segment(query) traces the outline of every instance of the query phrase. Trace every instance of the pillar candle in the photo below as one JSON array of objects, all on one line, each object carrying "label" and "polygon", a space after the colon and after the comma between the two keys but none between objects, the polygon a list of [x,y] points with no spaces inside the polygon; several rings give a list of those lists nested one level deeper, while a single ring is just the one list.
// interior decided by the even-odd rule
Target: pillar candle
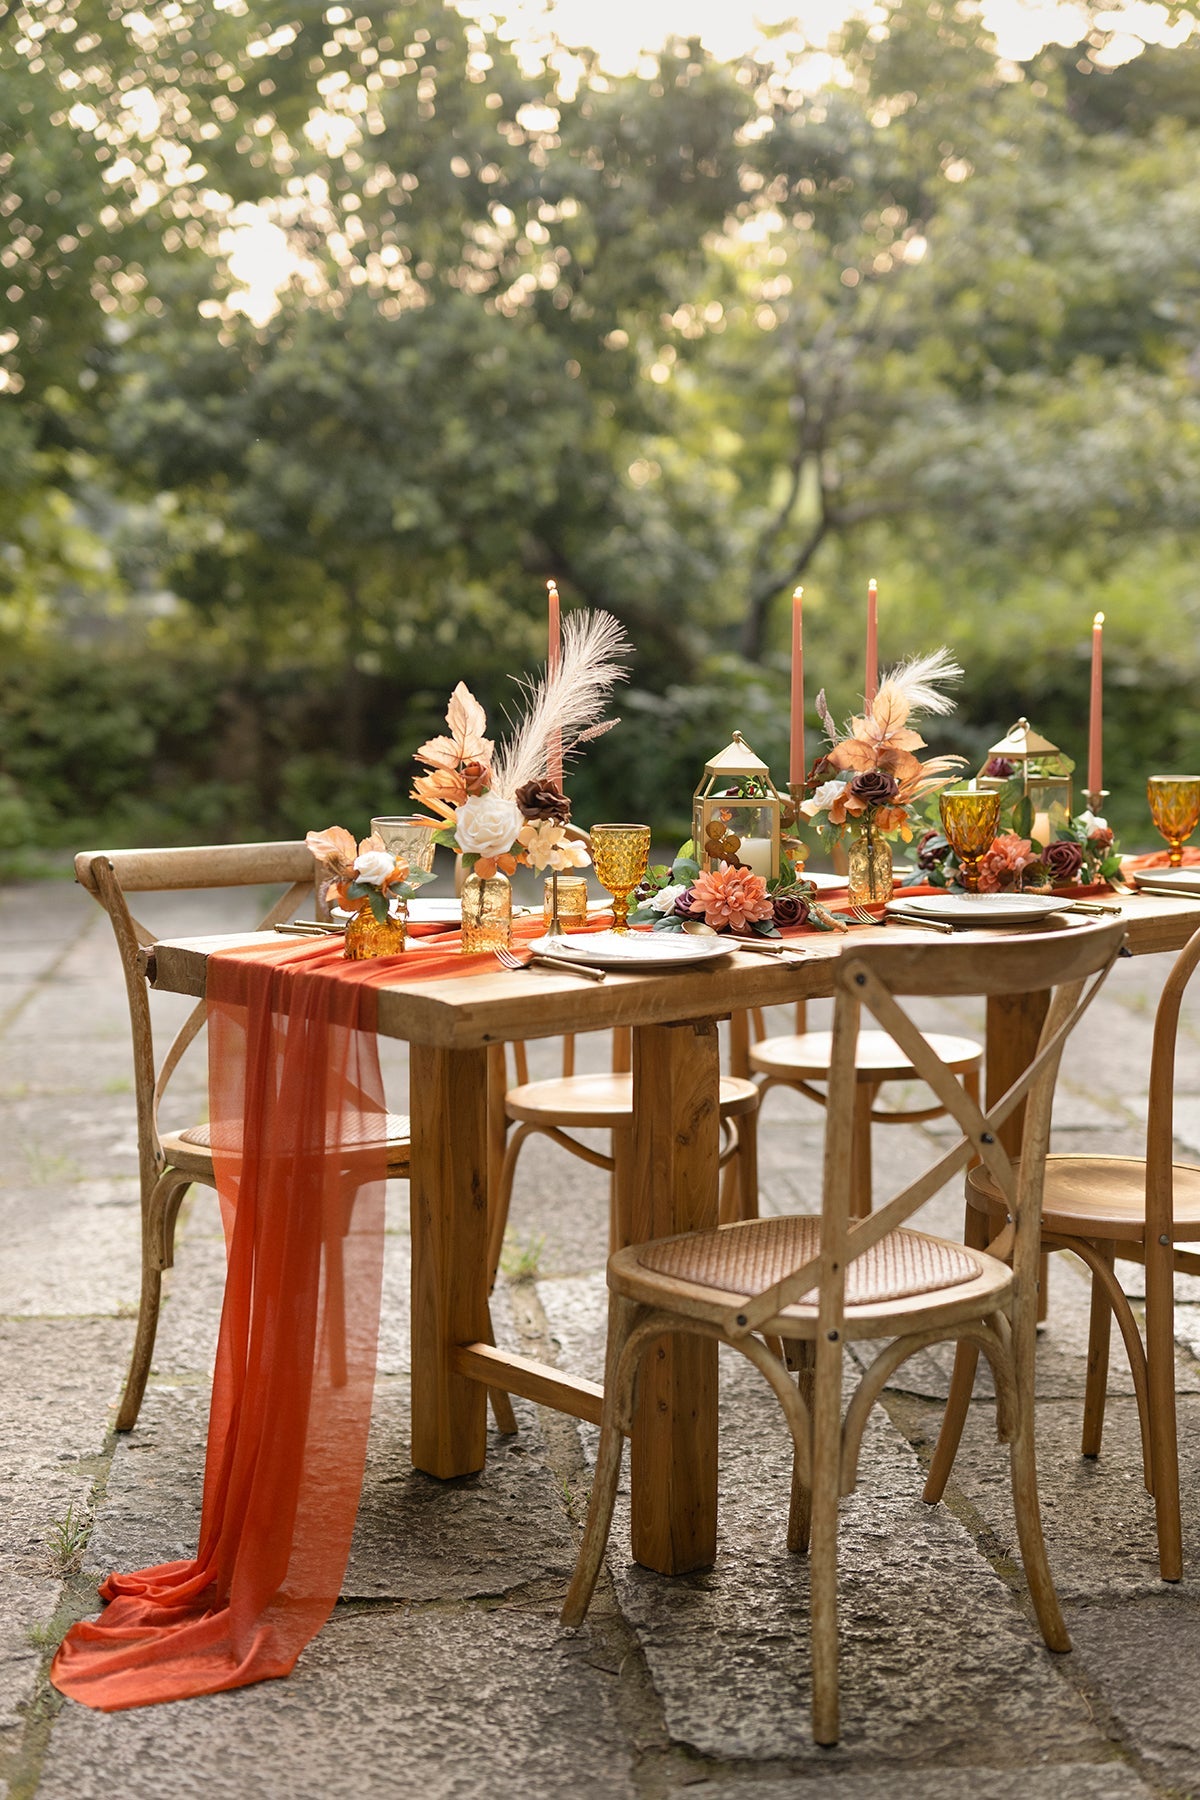
[{"label": "pillar candle", "polygon": [[1088,759],[1088,793],[1098,795],[1102,789],[1102,674],[1104,613],[1095,614],[1093,626]]},{"label": "pillar candle", "polygon": [[[547,584],[548,600],[548,673],[551,678],[557,676],[560,666],[561,651],[560,600],[556,583],[551,579]],[[561,732],[551,732],[548,738],[546,751],[548,780],[561,790],[563,786],[563,752]]]},{"label": "pillar candle", "polygon": [[749,837],[742,840],[737,853],[738,861],[753,873],[770,880],[774,872],[772,865],[772,838]]},{"label": "pillar candle", "polygon": [[806,772],[806,756],[804,732],[804,686],[802,632],[802,605],[803,587],[796,587],[792,599],[790,750],[789,781],[792,785],[803,784]]},{"label": "pillar candle", "polygon": [[864,696],[868,710],[876,697],[878,681],[877,614],[877,581],[871,578],[868,585],[866,639]]}]

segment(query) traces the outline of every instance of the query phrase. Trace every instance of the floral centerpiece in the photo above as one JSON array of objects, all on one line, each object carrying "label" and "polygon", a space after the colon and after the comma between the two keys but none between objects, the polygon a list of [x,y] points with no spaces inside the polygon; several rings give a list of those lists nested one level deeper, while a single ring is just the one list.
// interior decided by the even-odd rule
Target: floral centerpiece
[{"label": "floral centerpiece", "polygon": [[559,667],[526,687],[526,708],[509,741],[498,748],[488,735],[485,710],[463,682],[453,690],[446,714],[447,735],[429,739],[414,754],[427,771],[415,778],[411,793],[441,824],[435,840],[461,854],[468,873],[463,892],[463,949],[489,948],[508,941],[511,901],[507,880],[519,865],[555,871],[586,866],[590,860],[585,839],[569,830],[570,804],[560,787],[546,776],[546,748],[554,739],[570,754],[617,723],[600,719],[615,683],[626,676],[622,662],[630,647],[620,624],[607,613],[579,612],[564,621]]},{"label": "floral centerpiece", "polygon": [[648,925],[657,931],[683,931],[689,923],[702,923],[717,932],[732,935],[779,938],[780,928],[809,924],[820,930],[845,931],[848,925],[818,902],[815,885],[804,879],[802,870],[787,857],[782,858],[779,878],[769,880],[740,864],[734,851],[716,870],[702,871],[691,841],[684,844],[671,865],[652,866],[637,892],[637,903],[628,920],[633,925]]},{"label": "floral centerpiece", "polygon": [[319,868],[318,884],[321,902],[349,914],[345,953],[350,959],[403,952],[405,946],[407,901],[433,876],[386,851],[377,834],[357,843],[350,833],[338,825],[319,831],[308,831],[305,840]]},{"label": "floral centerpiece", "polygon": [[[1029,836],[1028,803],[1020,798],[1001,807],[1001,829],[979,862],[979,892],[1045,892],[1065,887],[1097,885],[1120,873],[1121,851],[1107,820],[1087,810],[1067,821],[1048,845],[1040,845]],[[917,867],[912,880],[942,887],[960,884],[958,859],[940,829],[930,825],[917,844]],[[1004,771],[992,771],[998,778]]]},{"label": "floral centerpiece", "polygon": [[924,714],[943,715],[953,710],[954,702],[940,691],[940,684],[960,678],[963,672],[945,648],[907,661],[885,675],[864,714],[850,718],[840,735],[832,720],[822,691],[816,707],[828,734],[830,749],[817,760],[805,784],[812,794],[799,808],[828,845],[840,842],[848,827],[852,833],[849,892],[851,901],[888,899],[892,890],[891,851],[884,839],[893,833],[910,842],[914,834],[913,813],[919,802],[955,779],[964,759],[946,755],[920,760],[914,752],[926,747],[925,739],[912,727]]}]

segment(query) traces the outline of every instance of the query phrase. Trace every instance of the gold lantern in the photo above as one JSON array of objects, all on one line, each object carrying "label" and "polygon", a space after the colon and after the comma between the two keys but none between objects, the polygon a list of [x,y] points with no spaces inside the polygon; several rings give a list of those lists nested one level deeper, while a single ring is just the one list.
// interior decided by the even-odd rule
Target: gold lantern
[{"label": "gold lantern", "polygon": [[987,769],[993,759],[1002,758],[1012,764],[1012,774],[1005,779],[980,773],[979,784],[1002,789],[1009,781],[1020,782],[1023,795],[1029,800],[1031,821],[1029,834],[1033,841],[1044,846],[1068,823],[1072,815],[1072,763],[1060,749],[1033,729],[1026,718],[1020,718],[1000,742],[989,748]]},{"label": "gold lantern", "polygon": [[740,865],[770,881],[780,876],[781,816],[785,803],[772,781],[768,767],[735,730],[731,743],[706,763],[703,778],[694,794],[692,833],[696,859],[703,871],[713,872],[722,864]]}]

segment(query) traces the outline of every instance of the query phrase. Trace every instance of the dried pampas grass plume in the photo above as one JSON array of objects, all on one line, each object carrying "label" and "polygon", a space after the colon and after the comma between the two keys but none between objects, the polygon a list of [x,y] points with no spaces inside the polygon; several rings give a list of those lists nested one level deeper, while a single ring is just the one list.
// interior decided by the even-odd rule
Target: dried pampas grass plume
[{"label": "dried pampas grass plume", "polygon": [[560,735],[564,754],[601,734],[617,721],[601,721],[615,683],[628,677],[624,663],[633,650],[621,624],[607,612],[581,611],[569,615],[563,621],[559,667],[538,681],[521,681],[527,700],[526,709],[509,740],[499,750],[492,764],[491,790],[510,800],[521,786],[546,774],[547,744],[555,734]]}]

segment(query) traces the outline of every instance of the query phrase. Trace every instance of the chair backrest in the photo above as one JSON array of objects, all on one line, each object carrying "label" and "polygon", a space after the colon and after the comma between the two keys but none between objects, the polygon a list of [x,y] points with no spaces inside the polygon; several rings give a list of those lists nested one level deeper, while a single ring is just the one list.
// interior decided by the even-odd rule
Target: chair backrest
[{"label": "chair backrest", "polygon": [[[834,971],[835,1006],[825,1147],[820,1253],[738,1307],[725,1324],[733,1336],[744,1335],[811,1290],[820,1289],[820,1335],[842,1333],[847,1265],[898,1227],[971,1160],[983,1161],[1004,1195],[1011,1221],[993,1248],[998,1255],[1011,1254],[1025,1304],[1035,1309],[1042,1188],[1055,1080],[1065,1040],[1093,998],[1123,944],[1124,926],[1117,921],[1004,940],[955,939],[926,944],[864,944],[842,952]],[[896,1042],[963,1132],[958,1141],[889,1201],[860,1222],[851,1219],[851,1151],[854,1117],[856,1043],[864,1009]],[[1002,1098],[983,1111],[938,1057],[896,997],[998,996],[1040,992],[1054,988],[1035,1059]],[[1025,1111],[1020,1159],[1016,1167],[1002,1146],[998,1128],[1024,1103]]]},{"label": "chair backrest", "polygon": [[1146,1190],[1147,1234],[1152,1237],[1172,1236],[1174,1140],[1173,1119],[1175,1052],[1181,1004],[1187,986],[1200,961],[1200,930],[1194,934],[1175,961],[1162,991],[1155,1017],[1148,1099],[1146,1150]]},{"label": "chair backrest", "polygon": [[183,1055],[202,1029],[207,1015],[204,1001],[198,1003],[175,1035],[160,1065],[156,1067],[148,989],[138,955],[158,940],[131,912],[126,897],[129,893],[286,886],[286,891],[268,910],[258,927],[265,930],[291,917],[304,902],[315,898],[316,865],[307,844],[300,840],[260,844],[80,852],[75,859],[76,879],[108,913],[122,962],[131,1022],[138,1128],[139,1168],[144,1194],[160,1174],[164,1162],[158,1131],[158,1110],[164,1092]]}]

